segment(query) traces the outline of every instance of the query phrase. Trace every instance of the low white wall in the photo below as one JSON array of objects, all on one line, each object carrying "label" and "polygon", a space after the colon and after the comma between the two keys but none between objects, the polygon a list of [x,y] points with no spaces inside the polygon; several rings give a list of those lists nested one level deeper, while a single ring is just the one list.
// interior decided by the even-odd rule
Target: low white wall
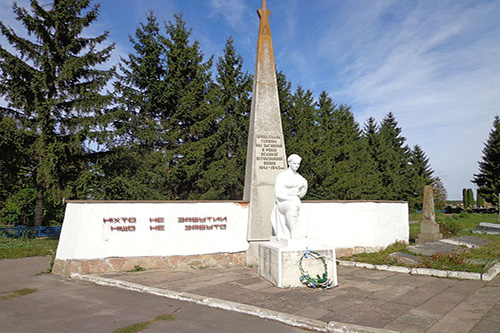
[{"label": "low white wall", "polygon": [[304,201],[301,209],[307,216],[309,223],[309,237],[323,239],[335,245],[336,248],[372,247],[378,248],[387,246],[397,241],[409,242],[409,229],[408,206],[407,202],[375,201]]},{"label": "low white wall", "polygon": [[[144,257],[209,254],[214,253],[233,253],[247,250],[248,203],[240,202],[217,201],[199,202],[190,201],[166,202],[139,202],[69,201],[67,206],[56,258],[62,260],[96,259],[114,257]],[[303,201],[302,212],[306,214],[309,222],[309,237],[321,239],[338,248],[370,247],[377,248],[385,247],[397,241],[409,241],[408,207],[407,202],[347,201]]]},{"label": "low white wall", "polygon": [[246,236],[247,232],[248,204],[241,202],[214,201],[208,202],[141,202],[69,201],[67,205],[59,243],[55,259],[65,260],[72,259],[94,259],[112,257],[131,257],[154,256],[188,255],[246,251],[248,247]]}]

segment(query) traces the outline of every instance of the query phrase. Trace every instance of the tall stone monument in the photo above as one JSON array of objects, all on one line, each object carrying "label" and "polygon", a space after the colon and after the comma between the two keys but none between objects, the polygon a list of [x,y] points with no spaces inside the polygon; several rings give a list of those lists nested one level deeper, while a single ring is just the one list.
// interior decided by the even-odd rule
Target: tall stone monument
[{"label": "tall stone monument", "polygon": [[422,243],[436,241],[442,238],[442,234],[439,231],[439,224],[435,220],[435,212],[433,194],[433,187],[429,185],[424,187],[424,191],[423,206],[422,214],[423,214],[420,227],[420,233],[418,234],[417,243]]},{"label": "tall stone monument", "polygon": [[266,0],[262,0],[262,9],[257,10],[260,21],[254,79],[252,103],[250,119],[244,193],[243,199],[250,202],[249,212],[248,239],[250,246],[247,256],[247,264],[257,264],[257,243],[263,241],[270,241],[272,230],[270,217],[274,203],[274,183],[277,175],[286,169],[286,156],[280,111],[274,56],[269,20],[270,12],[267,8]]}]

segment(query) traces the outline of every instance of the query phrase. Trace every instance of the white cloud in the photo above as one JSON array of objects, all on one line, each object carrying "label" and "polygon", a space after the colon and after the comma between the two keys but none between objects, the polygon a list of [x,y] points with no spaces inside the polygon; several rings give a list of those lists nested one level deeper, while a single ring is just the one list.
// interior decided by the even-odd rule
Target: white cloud
[{"label": "white cloud", "polygon": [[238,30],[242,28],[244,22],[243,18],[245,17],[249,10],[244,0],[210,0],[209,5],[213,11],[212,15],[216,17],[221,16],[228,22],[233,29]]},{"label": "white cloud", "polygon": [[[340,8],[336,7],[336,23],[318,42],[321,57],[327,61],[323,68],[330,68],[331,78],[326,89],[343,102],[352,105],[358,121],[363,122],[371,115],[380,121],[389,111],[393,112],[410,144],[419,144],[429,156],[436,173],[443,175],[443,180],[451,198],[458,198],[462,187],[472,187],[470,180],[477,167],[482,147],[494,116],[500,113],[498,102],[500,98],[500,28],[496,23],[500,14],[500,4],[496,2],[421,1],[417,2],[378,1],[374,2],[348,2]],[[361,3],[363,8],[356,8]]]}]

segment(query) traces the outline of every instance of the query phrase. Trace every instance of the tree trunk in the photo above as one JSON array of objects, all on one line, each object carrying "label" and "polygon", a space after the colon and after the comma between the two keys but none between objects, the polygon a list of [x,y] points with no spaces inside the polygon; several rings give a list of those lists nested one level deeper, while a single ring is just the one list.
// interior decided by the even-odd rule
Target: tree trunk
[{"label": "tree trunk", "polygon": [[37,195],[35,203],[35,211],[34,222],[34,226],[40,226],[42,225],[43,217],[43,188],[39,186],[37,186]]}]

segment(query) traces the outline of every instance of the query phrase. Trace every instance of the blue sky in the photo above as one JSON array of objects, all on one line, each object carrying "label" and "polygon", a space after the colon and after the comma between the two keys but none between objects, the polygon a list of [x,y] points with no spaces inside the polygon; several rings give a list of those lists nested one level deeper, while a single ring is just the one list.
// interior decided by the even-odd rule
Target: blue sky
[{"label": "blue sky", "polygon": [[[431,166],[447,188],[449,199],[460,199],[462,187],[474,187],[470,181],[474,173],[478,173],[478,164],[495,115],[500,115],[500,0],[432,0],[428,1],[406,0],[267,0],[267,6],[272,12],[270,18],[277,68],[285,73],[291,82],[313,91],[316,97],[324,90],[339,104],[349,105],[361,127],[370,116],[380,122],[388,112],[393,112],[409,145],[420,145],[430,159]],[[245,59],[245,69],[253,74],[256,42],[259,21],[255,10],[261,7],[262,0],[102,0],[99,20],[86,32],[93,35],[109,29],[111,42],[118,43],[110,64],[115,63],[130,51],[129,35],[133,35],[140,22],[144,22],[146,14],[152,8],[161,21],[171,21],[174,13],[182,13],[188,27],[193,29],[192,40],[198,40],[206,56],[220,56],[228,36],[233,36],[237,50]],[[10,0],[0,0],[0,20],[18,30],[20,25],[13,19]],[[29,0],[18,0],[19,4],[28,7]]]}]

